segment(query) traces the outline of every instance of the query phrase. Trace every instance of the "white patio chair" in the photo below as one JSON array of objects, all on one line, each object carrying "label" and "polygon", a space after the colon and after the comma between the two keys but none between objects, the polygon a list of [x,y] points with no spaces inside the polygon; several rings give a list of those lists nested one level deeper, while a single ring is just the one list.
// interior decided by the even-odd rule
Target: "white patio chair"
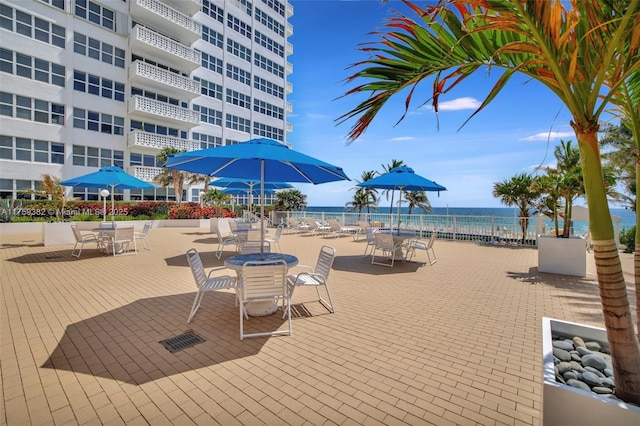
[{"label": "white patio chair", "polygon": [[[437,231],[432,231],[430,236],[428,240],[414,239],[410,240],[408,244],[407,249],[406,259],[411,260],[416,250],[424,250],[427,254],[429,265],[433,265],[437,262],[437,258],[435,252],[433,248],[434,243],[437,238]],[[431,255],[434,255],[432,260]]]},{"label": "white patio chair", "polygon": [[284,229],[284,224],[283,226],[282,224],[277,227],[274,235],[269,235],[265,236],[265,241],[269,242],[273,246],[274,244],[276,248],[276,252],[280,252],[279,240],[282,234]]},{"label": "white patio chair", "polygon": [[368,226],[365,229],[365,233],[367,241],[364,252],[363,257],[365,257],[369,254],[370,256],[373,252],[374,246],[375,246],[375,242],[374,235],[375,231],[372,227]]},{"label": "white patio chair", "polygon": [[[104,245],[102,237],[96,234],[92,233],[88,233],[82,234],[76,224],[72,224],[71,226],[76,242],[72,250],[71,255],[75,257],[79,258],[82,252],[85,243],[96,243],[98,249],[104,249]],[[75,252],[79,244],[80,247],[77,253]]]},{"label": "white patio chair", "polygon": [[[305,265],[298,265],[293,268],[302,268],[307,270],[294,275],[287,276],[287,283],[289,287],[289,296],[292,297],[295,287],[299,287],[311,286],[315,287],[317,292],[319,302],[332,313],[335,312],[328,286],[328,279],[335,257],[336,250],[333,246],[324,245],[321,249],[316,263],[315,268]],[[327,299],[324,299],[320,292],[320,287],[324,287]]]},{"label": "white patio chair", "polygon": [[[239,287],[238,297],[240,304],[239,314],[240,318],[240,341],[247,337],[269,336],[280,335],[292,335],[292,325],[290,311],[290,297],[286,281],[287,266],[284,261],[265,261],[263,262],[248,262],[243,265]],[[281,300],[287,317],[287,328],[264,332],[248,333],[244,333],[245,309],[245,304],[253,302],[273,302],[277,303]]]},{"label": "white patio chair", "polygon": [[237,252],[239,247],[240,243],[239,239],[232,235],[227,236],[223,237],[218,227],[217,226],[213,226],[218,239],[218,247],[216,251],[216,255],[217,259],[220,259],[225,246],[235,246]]},{"label": "white patio chair", "polygon": [[151,250],[149,242],[147,237],[150,230],[152,226],[152,222],[151,221],[147,221],[144,225],[143,230],[140,232],[135,232],[134,237],[138,240],[142,240],[144,250]]},{"label": "white patio chair", "polygon": [[[402,242],[394,243],[392,234],[388,233],[376,232],[374,235],[374,247],[372,253],[372,259],[371,263],[384,266],[393,267],[396,258],[396,254],[402,250]],[[391,260],[391,263],[384,263],[376,261],[376,252],[381,251],[383,256]]]},{"label": "white patio chair", "polygon": [[[188,323],[190,323],[196,312],[199,308],[205,292],[226,289],[237,289],[237,280],[236,276],[227,275],[215,276],[211,276],[212,273],[226,268],[215,268],[206,273],[199,254],[196,249],[192,248],[186,251],[187,259],[192,271],[197,288],[197,293],[188,318]],[[237,304],[237,295],[236,297],[236,306]]]},{"label": "white patio chair", "polygon": [[242,243],[240,250],[240,254],[259,253],[261,252],[261,245],[263,246],[262,253],[271,253],[271,243],[267,241],[263,242],[259,240],[248,240]]},{"label": "white patio chair", "polygon": [[117,256],[137,254],[137,247],[134,228],[133,226],[126,226],[122,227],[116,227],[109,245],[112,253],[114,257]]}]

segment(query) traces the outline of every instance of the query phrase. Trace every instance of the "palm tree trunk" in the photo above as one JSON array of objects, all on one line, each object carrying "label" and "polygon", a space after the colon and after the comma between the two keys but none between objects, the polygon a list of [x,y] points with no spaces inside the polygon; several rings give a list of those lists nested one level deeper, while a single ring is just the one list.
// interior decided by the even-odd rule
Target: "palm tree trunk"
[{"label": "palm tree trunk", "polygon": [[619,255],[614,238],[614,231],[606,195],[595,126],[585,130],[572,122],[578,141],[581,157],[587,202],[589,207],[589,226],[593,238],[596,269],[605,325],[611,354],[616,386],[616,394],[620,399],[640,405],[640,345],[636,336]]}]

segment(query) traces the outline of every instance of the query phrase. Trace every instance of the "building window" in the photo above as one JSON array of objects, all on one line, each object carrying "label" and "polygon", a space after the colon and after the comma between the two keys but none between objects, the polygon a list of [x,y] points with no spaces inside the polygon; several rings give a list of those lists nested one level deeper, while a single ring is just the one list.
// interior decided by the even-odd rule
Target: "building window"
[{"label": "building window", "polygon": [[200,118],[201,122],[219,126],[222,126],[222,112],[211,108],[204,107],[195,103],[193,106],[193,110],[200,113]]},{"label": "building window", "polygon": [[225,127],[231,129],[241,131],[246,133],[250,133],[251,124],[250,120],[230,114],[226,114],[226,120]]},{"label": "building window", "polygon": [[202,58],[201,63],[202,67],[206,68],[210,70],[219,74],[222,74],[223,70],[223,60],[219,59],[212,55],[210,55],[204,52],[201,52],[201,56]]},{"label": "building window", "polygon": [[201,90],[201,94],[215,99],[222,100],[222,86],[212,82],[202,79],[198,77],[194,77],[193,79],[198,82],[200,82]]},{"label": "building window", "polygon": [[254,122],[254,134],[268,138],[280,141],[284,141],[284,130],[270,126],[262,123]]},{"label": "building window", "polygon": [[78,145],[73,145],[72,151],[73,153],[73,165],[76,166],[96,167],[111,166],[124,167],[124,151],[101,148]]},{"label": "building window", "polygon": [[255,32],[254,39],[255,42],[281,57],[284,58],[284,46],[276,42],[267,36],[263,34],[256,30]]},{"label": "building window", "polygon": [[285,15],[285,8],[284,4],[276,0],[262,0],[262,2],[268,6],[268,7],[277,12],[280,16],[284,17]]},{"label": "building window", "polygon": [[180,106],[181,104],[180,100],[175,98],[171,98],[157,93],[142,89],[138,88],[132,87],[131,93],[133,97],[134,96],[138,95],[146,98],[155,100],[173,105]]},{"label": "building window", "polygon": [[273,117],[279,120],[284,120],[284,110],[281,108],[263,101],[256,99],[254,102],[254,108],[253,106],[254,111],[268,116]]},{"label": "building window", "polygon": [[75,0],[75,15],[79,17],[111,30],[115,30],[115,15],[113,11],[91,1],[85,0]]},{"label": "building window", "polygon": [[227,26],[242,35],[250,39],[251,39],[252,35],[252,30],[251,26],[250,26],[234,16],[230,14],[227,14]]},{"label": "building window", "polygon": [[243,108],[249,109],[251,104],[251,97],[242,93],[230,89],[226,89],[226,101],[227,103],[239,106]]},{"label": "building window", "polygon": [[124,135],[124,118],[102,113],[76,108],[74,108],[73,117],[73,127],[83,129],[117,135]]},{"label": "building window", "polygon": [[223,146],[222,138],[220,137],[200,133],[192,132],[192,139],[198,141],[200,144],[200,149],[205,149],[219,147]]},{"label": "building window", "polygon": [[216,6],[213,1],[207,0],[202,0],[202,11],[209,16],[221,23],[224,23],[224,10],[220,7]]},{"label": "building window", "polygon": [[284,75],[284,67],[278,64],[259,54],[255,54],[254,59],[254,64],[274,75],[283,79]]},{"label": "building window", "polygon": [[230,78],[244,84],[249,85],[251,84],[251,73],[240,68],[227,63],[227,70],[226,75]]},{"label": "building window", "polygon": [[174,128],[158,125],[150,123],[144,123],[139,121],[131,120],[131,131],[140,130],[149,133],[172,136],[173,137],[179,137],[186,140],[186,132],[184,132]]},{"label": "building window", "polygon": [[157,164],[157,160],[156,156],[147,154],[134,153],[130,153],[130,166],[158,167],[162,164]]},{"label": "building window", "polygon": [[207,42],[219,48],[223,49],[223,40],[224,38],[222,34],[218,33],[212,29],[202,25],[202,39]]},{"label": "building window", "polygon": [[51,63],[45,60],[18,53],[8,49],[0,48],[0,72],[8,73],[62,87],[65,87],[65,75],[66,71],[64,66]]},{"label": "building window", "polygon": [[250,49],[231,39],[227,39],[227,51],[232,54],[244,60],[249,63],[251,63],[251,59],[252,53]]},{"label": "building window", "polygon": [[65,3],[64,0],[40,0],[43,2],[49,4],[62,10],[65,10],[64,3]]},{"label": "building window", "polygon": [[284,88],[274,83],[262,78],[255,76],[254,79],[254,88],[255,88],[263,92],[281,99],[284,99]]},{"label": "building window", "polygon": [[124,50],[76,32],[74,32],[74,52],[121,68],[125,68],[125,52]]},{"label": "building window", "polygon": [[0,4],[0,28],[8,30],[61,48],[65,48],[65,41],[66,33],[65,28],[54,24],[21,11],[16,10],[4,4]]},{"label": "building window", "polygon": [[124,102],[125,92],[125,85],[122,83],[115,82],[101,77],[85,73],[74,69],[74,90],[83,92],[119,101]]},{"label": "building window", "polygon": [[284,37],[285,31],[285,27],[270,16],[266,13],[257,8],[255,15],[257,21],[261,23],[281,37]]},{"label": "building window", "polygon": [[0,159],[26,161],[33,162],[57,164],[64,164],[64,144],[40,140],[34,140],[26,138],[15,137],[4,135],[0,135]]},{"label": "building window", "polygon": [[47,101],[16,95],[5,92],[0,92],[0,115],[2,115],[43,123],[64,125],[64,105],[51,103]]}]

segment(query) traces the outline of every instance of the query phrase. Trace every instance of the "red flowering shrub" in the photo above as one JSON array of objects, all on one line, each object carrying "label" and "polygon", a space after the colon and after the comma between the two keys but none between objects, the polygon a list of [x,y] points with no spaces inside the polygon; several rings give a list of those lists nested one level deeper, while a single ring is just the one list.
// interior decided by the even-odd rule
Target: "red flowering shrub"
[{"label": "red flowering shrub", "polygon": [[235,217],[235,213],[232,212],[227,208],[217,206],[211,207],[204,207],[197,203],[184,203],[179,207],[175,206],[170,209],[168,213],[168,219],[207,219],[217,217]]}]

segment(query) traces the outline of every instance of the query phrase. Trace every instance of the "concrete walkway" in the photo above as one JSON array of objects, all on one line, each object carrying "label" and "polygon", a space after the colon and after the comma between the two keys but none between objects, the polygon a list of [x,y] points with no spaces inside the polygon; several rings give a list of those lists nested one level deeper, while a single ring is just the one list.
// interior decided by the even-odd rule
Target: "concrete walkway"
[{"label": "concrete walkway", "polygon": [[[218,240],[205,229],[152,229],[149,235],[152,251],[139,250],[138,255],[114,258],[88,248],[79,260],[70,256],[72,246],[44,247],[39,235],[2,235],[0,280],[2,284],[0,349],[2,402],[1,425],[89,424],[314,425],[432,424],[437,425],[541,425],[542,359],[541,326],[543,316],[603,326],[598,291],[591,258],[587,278],[537,273],[537,250],[436,240],[437,264],[428,267],[424,251],[417,254],[419,263],[397,263],[393,269],[370,264],[370,257],[363,258],[365,240],[284,234],[280,241],[283,252],[298,255],[301,264],[313,264],[323,243],[337,247],[337,256],[329,282],[337,312],[330,314],[316,301],[314,289],[295,290],[295,313],[292,336],[239,340],[239,313],[230,290],[205,295],[202,306],[190,324],[186,322],[195,294],[195,284],[184,253],[193,246],[201,253],[206,268],[219,267],[232,252],[226,250],[221,261],[213,256]],[[206,341],[173,354],[158,342],[187,332],[195,333]],[[247,325],[263,328],[283,326],[280,315],[250,319]],[[622,254],[630,295],[633,281],[632,255]]]}]

